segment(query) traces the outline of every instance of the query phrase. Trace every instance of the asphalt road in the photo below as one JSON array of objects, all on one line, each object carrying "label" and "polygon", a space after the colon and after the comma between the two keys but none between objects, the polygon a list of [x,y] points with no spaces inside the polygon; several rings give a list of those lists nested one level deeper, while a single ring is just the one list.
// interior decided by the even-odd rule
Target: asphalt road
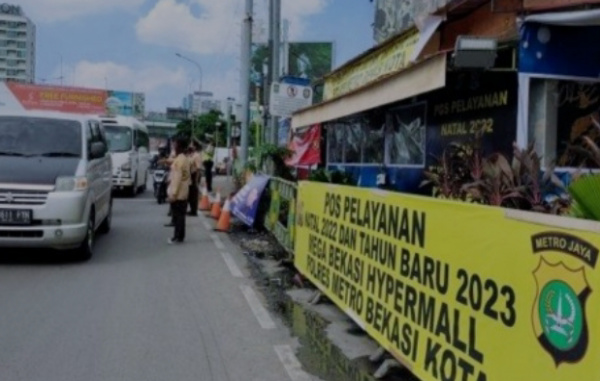
[{"label": "asphalt road", "polygon": [[172,231],[162,226],[167,221],[165,206],[159,206],[146,194],[134,199],[116,199],[112,232],[98,239],[95,255],[89,263],[75,263],[58,259],[60,252],[0,252],[0,381],[192,381],[301,381],[314,379],[301,370],[293,352],[293,341],[281,322],[266,310],[245,271],[243,255],[222,235],[217,236],[207,229],[208,218],[188,219],[188,241],[182,246],[169,246],[166,242]]}]

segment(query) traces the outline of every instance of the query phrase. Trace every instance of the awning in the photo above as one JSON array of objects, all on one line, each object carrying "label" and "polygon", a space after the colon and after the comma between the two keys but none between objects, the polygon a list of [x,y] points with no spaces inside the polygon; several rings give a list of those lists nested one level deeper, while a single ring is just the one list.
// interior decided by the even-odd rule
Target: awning
[{"label": "awning", "polygon": [[587,10],[562,12],[543,13],[527,16],[521,21],[538,23],[550,25],[565,26],[600,26],[600,9],[591,9]]},{"label": "awning", "polygon": [[374,108],[406,99],[444,87],[446,80],[447,60],[446,53],[441,53],[424,60],[401,72],[391,75],[376,82],[340,97],[332,99],[299,111],[292,116],[292,129],[308,126],[337,119]]}]

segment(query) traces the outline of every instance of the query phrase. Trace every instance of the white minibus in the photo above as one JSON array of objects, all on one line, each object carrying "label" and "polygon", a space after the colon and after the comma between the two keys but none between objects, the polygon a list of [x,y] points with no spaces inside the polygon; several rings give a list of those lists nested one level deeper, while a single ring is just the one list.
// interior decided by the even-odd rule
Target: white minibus
[{"label": "white minibus", "polygon": [[148,178],[149,162],[149,135],[148,130],[144,123],[133,117],[120,116],[100,117],[105,131],[108,143],[108,148],[112,159],[113,169],[113,173],[112,180],[113,190],[126,191],[128,195],[133,197],[139,193],[145,191]]}]

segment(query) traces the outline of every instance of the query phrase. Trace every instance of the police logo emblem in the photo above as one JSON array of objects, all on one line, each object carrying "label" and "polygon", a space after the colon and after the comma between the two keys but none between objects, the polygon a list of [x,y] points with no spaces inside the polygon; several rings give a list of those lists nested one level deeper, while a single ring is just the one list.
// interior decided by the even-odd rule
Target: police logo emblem
[{"label": "police logo emblem", "polygon": [[532,238],[533,250],[537,255],[545,252],[564,253],[577,258],[584,264],[578,268],[569,268],[563,261],[552,263],[542,255],[538,266],[533,273],[537,287],[537,291],[532,313],[532,321],[535,334],[541,346],[553,359],[557,367],[564,363],[577,363],[585,357],[589,342],[588,323],[586,313],[586,303],[592,291],[586,279],[585,266],[595,267],[598,257],[598,249],[577,237],[558,233],[543,233]]}]

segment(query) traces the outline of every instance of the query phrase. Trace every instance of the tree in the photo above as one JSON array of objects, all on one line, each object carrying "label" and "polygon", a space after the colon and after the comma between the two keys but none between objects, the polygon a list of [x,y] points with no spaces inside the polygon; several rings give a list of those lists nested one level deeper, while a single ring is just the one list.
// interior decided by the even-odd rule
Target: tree
[{"label": "tree", "polygon": [[[220,146],[224,146],[226,143],[226,136],[227,124],[225,119],[223,119],[223,113],[217,110],[212,110],[207,113],[201,114],[195,118],[194,127],[194,137],[199,140],[203,141],[210,137]],[[177,126],[178,133],[191,138],[192,132],[192,125],[191,120],[186,120],[179,123]],[[217,128],[217,123],[221,123],[218,127],[218,136],[216,136]]]}]

